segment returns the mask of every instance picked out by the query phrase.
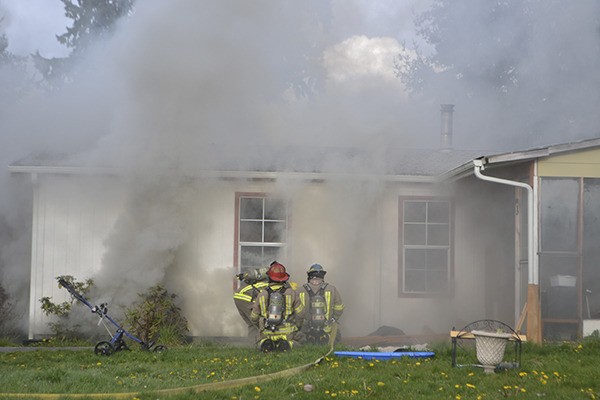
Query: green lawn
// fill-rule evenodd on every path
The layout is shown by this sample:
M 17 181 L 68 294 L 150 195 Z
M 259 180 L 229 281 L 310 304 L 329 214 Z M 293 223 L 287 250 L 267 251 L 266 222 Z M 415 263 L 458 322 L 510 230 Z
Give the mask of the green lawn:
M 295 374 L 268 381 L 198 393 L 198 386 L 218 382 L 226 382 L 245 377 L 259 376 L 309 364 L 325 354 L 328 348 L 318 347 L 299 348 L 287 353 L 263 354 L 253 349 L 213 344 L 194 345 L 170 349 L 164 353 L 151 353 L 138 350 L 119 352 L 108 357 L 96 356 L 92 350 L 51 350 L 45 349 L 23 352 L 0 352 L 0 399 L 15 398 L 8 393 L 26 393 L 20 398 L 35 398 L 32 393 L 71 394 L 114 393 L 131 393 L 113 398 L 141 399 L 288 399 L 323 399 L 327 398 L 378 399 L 494 399 L 509 398 L 532 399 L 594 399 L 600 397 L 600 338 L 590 338 L 578 343 L 547 344 L 541 347 L 526 343 L 523 348 L 521 368 L 504 370 L 493 374 L 485 374 L 482 369 L 474 367 L 451 368 L 451 349 L 448 343 L 432 345 L 436 357 L 429 359 L 414 359 L 406 358 L 384 361 L 373 361 L 330 355 L 317 365 Z M 156 391 L 180 387 L 191 388 L 170 394 Z M 312 385 L 312 391 L 304 390 L 306 384 Z M 42 396 L 42 398 L 58 398 L 58 396 Z M 338 350 L 351 350 L 345 346 Z

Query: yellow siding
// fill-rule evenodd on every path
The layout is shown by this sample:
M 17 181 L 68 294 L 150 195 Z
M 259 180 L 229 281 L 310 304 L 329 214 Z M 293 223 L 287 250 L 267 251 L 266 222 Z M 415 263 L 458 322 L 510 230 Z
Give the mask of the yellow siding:
M 554 156 L 539 160 L 538 169 L 539 176 L 568 177 L 577 177 L 600 178 L 600 149 L 586 151 Z

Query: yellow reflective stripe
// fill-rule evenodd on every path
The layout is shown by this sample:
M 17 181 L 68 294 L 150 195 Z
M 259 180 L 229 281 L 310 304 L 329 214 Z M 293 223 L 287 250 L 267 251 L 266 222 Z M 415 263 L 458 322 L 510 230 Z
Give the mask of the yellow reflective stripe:
M 344 304 L 340 304 L 338 305 L 334 305 L 334 307 L 333 307 L 335 311 L 343 311 L 345 307 Z
M 274 332 L 266 330 L 263 333 L 270 336 L 272 335 L 283 334 L 287 334 L 292 333 L 297 331 L 297 327 L 296 326 L 289 323 L 285 323 L 285 324 L 278 326 L 276 330 Z
M 326 291 L 325 293 L 326 307 L 326 320 L 328 320 L 330 319 L 331 309 L 331 293 L 330 291 Z
M 291 295 L 285 295 L 286 303 L 285 316 L 288 317 L 291 315 L 294 310 L 292 308 L 292 303 L 293 303 Z
M 235 293 L 233 297 L 235 299 L 236 299 L 248 302 L 252 302 L 252 297 L 248 295 L 240 293 Z
M 263 296 L 259 298 L 260 312 L 261 315 L 266 316 L 266 307 L 267 309 L 266 302 L 266 296 Z
M 306 303 L 305 301 L 306 293 L 304 292 L 300 292 L 299 294 L 301 305 L 304 307 Z

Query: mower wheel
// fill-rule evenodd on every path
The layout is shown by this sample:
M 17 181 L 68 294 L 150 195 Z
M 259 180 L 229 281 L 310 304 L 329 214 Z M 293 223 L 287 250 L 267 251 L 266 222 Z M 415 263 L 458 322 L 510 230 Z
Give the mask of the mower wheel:
M 167 350 L 167 347 L 163 345 L 157 345 L 151 350 L 154 352 L 159 353 L 163 352 Z
M 125 350 L 125 351 L 129 351 L 130 350 L 126 343 L 122 340 L 118 342 L 117 342 L 115 347 L 114 345 L 114 348 L 115 352 Z
M 107 341 L 102 341 L 97 343 L 94 350 L 96 355 L 109 356 L 114 353 L 114 349 L 111 343 Z

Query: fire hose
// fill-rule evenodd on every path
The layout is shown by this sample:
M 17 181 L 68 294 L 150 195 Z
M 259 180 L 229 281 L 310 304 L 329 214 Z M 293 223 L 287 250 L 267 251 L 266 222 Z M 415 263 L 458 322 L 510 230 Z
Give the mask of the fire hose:
M 277 372 L 219 382 L 201 384 L 193 386 L 165 389 L 143 392 L 92 393 L 82 394 L 36 393 L 0 393 L 0 397 L 15 398 L 27 398 L 52 399 L 75 398 L 85 398 L 98 399 L 102 398 L 129 399 L 136 397 L 144 393 L 149 393 L 166 396 L 187 393 L 191 392 L 196 393 L 229 389 L 250 385 L 254 385 L 281 378 L 293 376 L 305 371 L 318 364 L 333 352 L 335 339 L 337 334 L 338 324 L 336 322 L 332 324 L 332 330 L 330 334 L 329 347 L 328 352 L 311 363 L 283 370 Z

